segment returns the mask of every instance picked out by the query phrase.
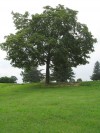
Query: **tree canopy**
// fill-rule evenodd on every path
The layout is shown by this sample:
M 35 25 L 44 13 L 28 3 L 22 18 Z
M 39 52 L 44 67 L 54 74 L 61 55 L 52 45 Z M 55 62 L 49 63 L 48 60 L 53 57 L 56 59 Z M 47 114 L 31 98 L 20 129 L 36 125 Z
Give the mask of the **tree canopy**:
M 78 12 L 68 8 L 66 8 L 62 5 L 58 5 L 57 7 L 53 8 L 49 6 L 44 7 L 44 11 L 42 13 L 38 14 L 34 14 L 30 16 L 28 12 L 25 12 L 25 14 L 16 13 L 12 12 L 13 17 L 13 21 L 15 25 L 16 29 L 16 33 L 15 34 L 11 34 L 5 37 L 5 42 L 1 44 L 2 49 L 6 51 L 7 51 L 7 60 L 11 60 L 11 64 L 16 67 L 23 68 L 28 68 L 31 66 L 35 66 L 42 65 L 46 64 L 46 83 L 49 83 L 49 70 L 53 63 L 58 53 L 64 54 L 66 58 L 66 60 L 71 67 L 76 66 L 80 64 L 84 64 L 88 63 L 87 59 L 89 58 L 89 54 L 94 51 L 94 49 L 93 44 L 96 43 L 96 40 L 88 29 L 88 28 L 85 24 L 81 24 L 81 23 L 77 21 L 77 14 Z M 59 60 L 59 55 L 58 58 Z

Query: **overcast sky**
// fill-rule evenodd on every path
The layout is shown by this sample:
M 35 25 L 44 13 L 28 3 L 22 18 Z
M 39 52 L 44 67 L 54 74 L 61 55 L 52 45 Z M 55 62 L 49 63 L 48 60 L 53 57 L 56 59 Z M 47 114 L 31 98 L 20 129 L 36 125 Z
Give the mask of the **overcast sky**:
M 44 6 L 49 5 L 53 7 L 58 6 L 56 5 L 61 4 L 65 6 L 66 7 L 70 8 L 79 12 L 77 18 L 78 16 L 78 21 L 87 25 L 90 31 L 91 31 L 95 38 L 97 38 L 98 42 L 94 45 L 95 49 L 95 52 L 91 53 L 89 61 L 90 63 L 86 65 L 82 66 L 84 65 L 79 66 L 76 68 L 74 68 L 75 76 L 76 74 L 76 79 L 78 78 L 82 78 L 82 80 L 87 81 L 85 80 L 90 80 L 90 76 L 92 75 L 94 65 L 97 60 L 100 61 L 100 14 L 100 1 L 98 0 L 0 0 L 0 19 L 1 17 L 0 24 L 0 43 L 4 41 L 4 37 L 5 35 L 9 35 L 9 33 L 13 33 L 15 32 L 14 28 L 15 29 L 12 19 L 11 11 L 12 13 L 12 11 L 16 12 L 23 13 L 26 11 L 27 11 L 31 14 L 40 13 L 42 12 Z M 13 75 L 17 77 L 18 78 L 18 82 L 22 82 L 20 74 L 21 70 L 17 68 L 14 68 L 11 66 L 9 61 L 3 59 L 6 57 L 6 52 L 0 50 L 0 77 L 5 76 L 11 76 Z

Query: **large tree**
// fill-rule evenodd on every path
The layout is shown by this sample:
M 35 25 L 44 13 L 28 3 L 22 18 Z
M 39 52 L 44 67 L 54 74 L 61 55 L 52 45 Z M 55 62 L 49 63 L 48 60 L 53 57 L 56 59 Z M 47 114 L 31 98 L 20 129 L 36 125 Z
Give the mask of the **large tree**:
M 97 61 L 94 66 L 94 68 L 92 76 L 90 77 L 92 81 L 93 80 L 100 80 L 100 63 Z
M 2 49 L 7 51 L 7 60 L 11 60 L 11 64 L 16 67 L 23 68 L 27 68 L 31 66 L 43 65 L 46 64 L 46 82 L 48 85 L 49 81 L 49 70 L 52 63 L 57 53 L 61 49 L 63 49 L 63 52 L 66 53 L 67 59 L 66 61 L 71 65 L 69 66 L 76 66 L 80 64 L 85 64 L 89 61 L 86 60 L 89 58 L 89 53 L 94 51 L 93 45 L 96 41 L 96 40 L 88 29 L 88 27 L 84 24 L 79 23 L 77 20 L 77 11 L 72 10 L 61 5 L 59 5 L 55 8 L 53 8 L 49 6 L 44 7 L 44 11 L 40 14 L 34 14 L 30 17 L 28 12 L 25 12 L 25 14 L 15 13 L 12 12 L 13 16 L 14 23 L 16 28 L 16 32 L 17 33 L 8 35 L 5 39 L 6 39 L 4 43 L 0 44 L 2 45 Z

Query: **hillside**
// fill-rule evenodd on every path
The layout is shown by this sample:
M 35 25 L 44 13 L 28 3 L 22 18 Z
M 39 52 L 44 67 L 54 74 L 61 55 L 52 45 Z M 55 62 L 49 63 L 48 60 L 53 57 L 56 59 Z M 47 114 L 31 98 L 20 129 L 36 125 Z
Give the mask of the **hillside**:
M 83 83 L 79 86 L 52 86 L 46 86 L 39 84 L 24 84 L 20 85 L 16 84 L 0 84 L 0 133 L 99 133 L 100 131 L 100 82 L 87 82 Z

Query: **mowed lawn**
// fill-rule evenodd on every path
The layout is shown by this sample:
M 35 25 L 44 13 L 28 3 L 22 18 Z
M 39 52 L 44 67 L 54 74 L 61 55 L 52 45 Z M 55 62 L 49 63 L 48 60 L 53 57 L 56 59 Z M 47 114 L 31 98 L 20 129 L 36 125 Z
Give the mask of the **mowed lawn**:
M 100 133 L 100 83 L 92 85 L 91 81 L 91 85 L 75 86 L 66 86 L 62 87 L 60 86 L 56 86 L 46 87 L 42 85 L 32 84 L 25 84 L 21 85 L 13 84 L 0 84 L 0 133 Z

